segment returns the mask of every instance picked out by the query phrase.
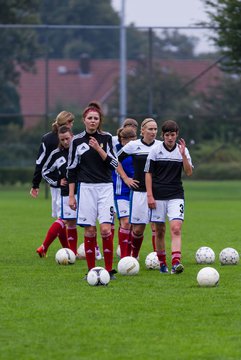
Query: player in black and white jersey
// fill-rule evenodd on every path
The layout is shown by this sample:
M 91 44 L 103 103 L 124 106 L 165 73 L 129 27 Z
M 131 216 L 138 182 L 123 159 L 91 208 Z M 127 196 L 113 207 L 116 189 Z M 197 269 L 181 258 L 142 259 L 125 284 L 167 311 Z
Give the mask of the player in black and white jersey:
M 77 241 L 76 216 L 76 211 L 71 209 L 69 206 L 69 190 L 66 172 L 67 172 L 67 166 L 69 150 L 70 144 L 73 137 L 73 134 L 71 130 L 68 126 L 62 125 L 58 130 L 59 145 L 57 149 L 53 150 L 50 155 L 43 167 L 42 171 L 42 175 L 48 184 L 61 190 L 60 209 L 60 213 L 58 214 L 59 220 L 64 221 L 67 225 L 67 239 L 69 247 L 76 255 L 77 251 Z M 44 241 L 43 246 L 46 252 L 50 244 L 51 243 Z M 51 240 L 55 240 L 52 237 Z
M 121 162 L 127 157 L 131 155 L 133 160 L 134 174 L 131 184 L 129 182 L 130 180 L 122 170 L 123 170 L 119 164 L 118 170 L 125 183 L 132 188 L 130 200 L 130 222 L 132 225 L 131 239 L 132 237 L 132 256 L 136 258 L 138 257 L 141 246 L 144 236 L 144 231 L 146 226 L 150 221 L 150 210 L 148 207 L 146 190 L 144 169 L 147 157 L 151 149 L 161 141 L 156 140 L 157 130 L 157 124 L 155 120 L 151 118 L 146 118 L 141 125 L 141 138 L 135 141 L 131 141 L 120 149 L 120 150 L 117 154 L 119 162 Z M 134 179 L 135 183 L 132 183 Z M 164 234 L 165 232 L 165 226 L 164 228 Z
M 148 200 L 148 205 L 151 210 L 151 221 L 155 223 L 156 227 L 156 237 L 157 253 L 160 263 L 160 273 L 168 273 L 166 261 L 165 244 L 160 237 L 160 232 L 167 216 L 170 224 L 172 255 L 172 268 L 171 273 L 176 274 L 180 273 L 185 269 L 181 263 L 181 231 L 184 218 L 184 191 L 181 179 L 183 169 L 187 176 L 192 176 L 192 161 L 188 150 L 186 147 L 184 139 L 181 138 L 177 144 L 177 140 L 179 132 L 179 128 L 175 121 L 169 120 L 162 124 L 162 136 L 164 141 L 160 143 L 154 148 L 152 148 L 148 156 L 145 167 L 146 177 L 146 184 Z
M 30 195 L 34 198 L 37 198 L 39 193 L 39 188 L 42 177 L 42 169 L 49 156 L 51 152 L 57 148 L 59 143 L 58 134 L 58 128 L 63 125 L 67 125 L 68 127 L 72 128 L 74 121 L 74 115 L 67 111 L 61 111 L 57 116 L 52 126 L 52 131 L 44 135 L 39 149 L 38 157 L 36 161 L 35 171 L 32 182 L 32 187 L 30 191 Z M 57 218 L 57 220 L 52 224 L 47 233 L 45 239 L 47 245 L 49 240 L 58 236 L 63 248 L 68 246 L 66 235 L 66 228 L 64 223 L 58 217 L 59 213 L 60 199 L 60 187 L 56 187 L 50 186 L 52 203 L 52 217 Z M 40 257 L 45 257 L 46 251 L 45 247 L 41 245 L 36 251 Z
M 43 135 L 36 160 L 35 169 L 32 181 L 32 187 L 30 191 L 30 195 L 35 198 L 39 195 L 39 189 L 42 178 L 42 170 L 43 166 L 47 160 L 51 152 L 57 148 L 59 143 L 58 134 L 58 128 L 63 125 L 67 125 L 68 127 L 72 128 L 74 121 L 74 116 L 72 113 L 65 111 L 61 111 L 57 116 L 55 120 L 52 125 L 52 131 L 49 132 Z M 52 216 L 56 218 L 56 208 L 53 202 Z M 55 193 L 53 193 L 53 200 L 55 197 Z M 51 194 L 52 196 L 52 191 Z
M 113 264 L 113 238 L 111 232 L 111 224 L 113 223 L 114 207 L 112 172 L 118 166 L 118 162 L 113 150 L 112 139 L 111 134 L 102 131 L 101 127 L 103 120 L 103 115 L 99 104 L 95 102 L 91 102 L 83 113 L 83 121 L 86 129 L 78 135 L 74 137 L 69 151 L 68 170 L 69 192 L 69 204 L 72 209 L 77 209 L 77 224 L 85 227 L 84 236 L 85 249 L 88 271 L 95 266 L 96 222 L 98 218 L 103 245 L 103 251 L 106 271 L 109 271 L 111 278 L 114 278 L 112 266 Z M 75 181 L 79 182 L 77 203 L 74 194 Z

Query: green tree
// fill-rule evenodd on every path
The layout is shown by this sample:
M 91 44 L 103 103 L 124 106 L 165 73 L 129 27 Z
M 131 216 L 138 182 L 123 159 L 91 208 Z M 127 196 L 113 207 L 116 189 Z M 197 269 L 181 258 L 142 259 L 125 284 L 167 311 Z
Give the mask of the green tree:
M 166 70 L 157 65 L 153 68 L 151 76 L 150 71 L 143 63 L 140 63 L 136 70 L 127 77 L 127 100 L 127 116 L 135 118 L 140 123 L 146 117 L 153 117 L 160 122 L 170 118 L 177 121 L 181 128 L 182 135 L 188 140 L 195 138 L 195 134 L 198 133 L 198 127 L 199 125 L 193 115 L 195 112 L 195 101 L 196 97 L 192 92 L 191 87 L 184 87 L 185 79 L 183 79 L 179 76 Z M 117 118 L 118 110 L 118 103 L 119 95 L 117 90 L 113 96 L 111 107 L 113 110 L 112 116 Z
M 112 8 L 110 0 L 94 1 L 87 0 L 83 1 L 75 0 L 70 1 L 56 0 L 49 1 L 45 0 L 41 2 L 40 11 L 41 22 L 44 24 L 57 25 L 93 25 L 115 26 L 118 28 L 108 29 L 93 28 L 91 29 L 73 29 L 67 28 L 63 29 L 50 29 L 44 34 L 40 33 L 40 41 L 43 46 L 45 43 L 47 34 L 49 55 L 52 58 L 77 58 L 84 53 L 88 53 L 91 58 L 119 58 L 119 29 L 120 21 L 119 14 Z M 174 57 L 185 58 L 190 58 L 194 57 L 194 49 L 197 39 L 194 37 L 188 37 L 180 34 L 176 31 L 153 32 L 153 55 L 162 58 Z M 147 56 L 149 49 L 149 34 L 148 30 L 139 30 L 131 23 L 127 28 L 127 55 L 128 59 L 133 59 L 143 55 Z
M 234 72 L 241 72 L 241 49 L 240 45 L 241 41 L 241 4 L 240 0 L 204 0 L 206 5 L 207 13 L 210 19 L 210 24 L 214 29 L 214 35 L 211 36 L 217 46 L 219 47 L 222 54 L 226 56 L 224 61 L 222 62 L 222 66 L 225 71 Z
M 103 29 L 52 29 L 47 33 L 49 50 L 49 56 L 53 58 L 77 58 L 83 53 L 88 53 L 91 57 L 100 58 L 113 58 L 118 53 L 119 33 L 118 29 L 109 30 Z M 40 11 L 41 22 L 44 24 L 59 25 L 108 25 L 118 26 L 120 21 L 118 14 L 111 6 L 111 0 L 94 1 L 86 0 L 81 1 L 77 0 L 68 1 L 58 0 L 53 0 L 50 2 L 45 0 L 41 2 Z M 44 34 L 40 34 L 40 42 L 45 45 L 46 38 Z
M 2 114 L 0 121 L 1 124 L 18 123 L 22 126 L 22 118 L 13 114 L 20 114 L 19 99 L 16 87 L 19 81 L 19 67 L 27 71 L 33 70 L 34 64 L 34 60 L 38 53 L 38 48 L 36 40 L 36 33 L 30 29 L 2 28 L 0 34 L 0 60 L 1 64 L 0 71 L 0 112 Z M 0 24 L 31 24 L 39 22 L 37 13 L 38 9 L 38 0 L 16 0 L 8 1 L 0 0 L 0 6 L 1 10 L 0 15 Z
M 227 73 L 222 82 L 219 82 L 218 86 L 212 87 L 207 94 L 203 94 L 200 100 L 200 111 L 199 113 L 202 124 L 203 137 L 207 140 L 217 139 L 224 142 L 229 141 L 233 142 L 235 141 L 239 143 L 241 134 L 241 105 L 240 101 L 241 93 L 241 76 L 232 76 Z
M 153 52 L 155 57 L 165 59 L 190 59 L 195 57 L 194 52 L 195 47 L 198 42 L 198 38 L 193 36 L 188 37 L 184 34 L 180 34 L 177 30 L 164 30 L 159 36 L 155 36 L 153 45 Z

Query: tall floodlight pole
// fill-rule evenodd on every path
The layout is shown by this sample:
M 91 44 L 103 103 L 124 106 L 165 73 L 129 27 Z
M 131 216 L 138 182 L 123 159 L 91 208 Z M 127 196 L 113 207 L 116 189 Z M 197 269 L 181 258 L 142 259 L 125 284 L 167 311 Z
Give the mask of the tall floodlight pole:
M 126 116 L 126 96 L 127 98 L 126 89 L 126 39 L 125 18 L 125 0 L 122 0 L 121 15 L 120 37 L 120 105 L 119 109 L 120 115 L 119 121 L 120 125 L 121 126 Z

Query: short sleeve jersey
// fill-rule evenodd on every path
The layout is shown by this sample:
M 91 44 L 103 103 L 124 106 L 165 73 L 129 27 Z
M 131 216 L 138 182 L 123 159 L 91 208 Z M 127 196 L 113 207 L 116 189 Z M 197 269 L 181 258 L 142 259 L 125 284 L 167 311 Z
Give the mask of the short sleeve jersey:
M 147 144 L 142 140 L 144 139 L 139 139 L 137 140 L 131 141 L 120 149 L 121 150 L 117 153 L 118 159 L 121 162 L 127 157 L 131 155 L 133 160 L 134 174 L 133 179 L 139 181 L 139 187 L 136 189 L 133 188 L 133 191 L 145 192 L 146 191 L 145 180 L 145 176 L 144 169 L 147 157 L 151 150 L 153 148 L 162 141 L 156 140 L 154 140 L 151 144 Z
M 162 141 L 159 145 L 154 148 L 152 148 L 148 156 L 145 167 L 144 171 L 152 174 L 152 185 L 153 195 L 156 200 L 184 199 L 184 191 L 181 179 L 183 166 L 183 162 L 182 157 L 177 144 L 176 144 L 172 150 L 168 150 Z M 192 165 L 191 157 L 187 148 L 185 148 L 185 153 L 190 164 Z

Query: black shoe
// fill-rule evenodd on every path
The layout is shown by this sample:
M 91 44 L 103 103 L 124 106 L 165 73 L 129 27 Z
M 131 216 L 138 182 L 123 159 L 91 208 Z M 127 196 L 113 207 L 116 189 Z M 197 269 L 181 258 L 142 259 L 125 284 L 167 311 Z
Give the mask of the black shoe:
M 87 282 L 87 277 L 89 270 L 88 271 L 83 278 L 83 280 L 86 280 Z
M 116 274 L 118 272 L 114 269 L 110 271 L 109 270 L 110 280 L 116 280 L 116 276 L 113 274 Z

